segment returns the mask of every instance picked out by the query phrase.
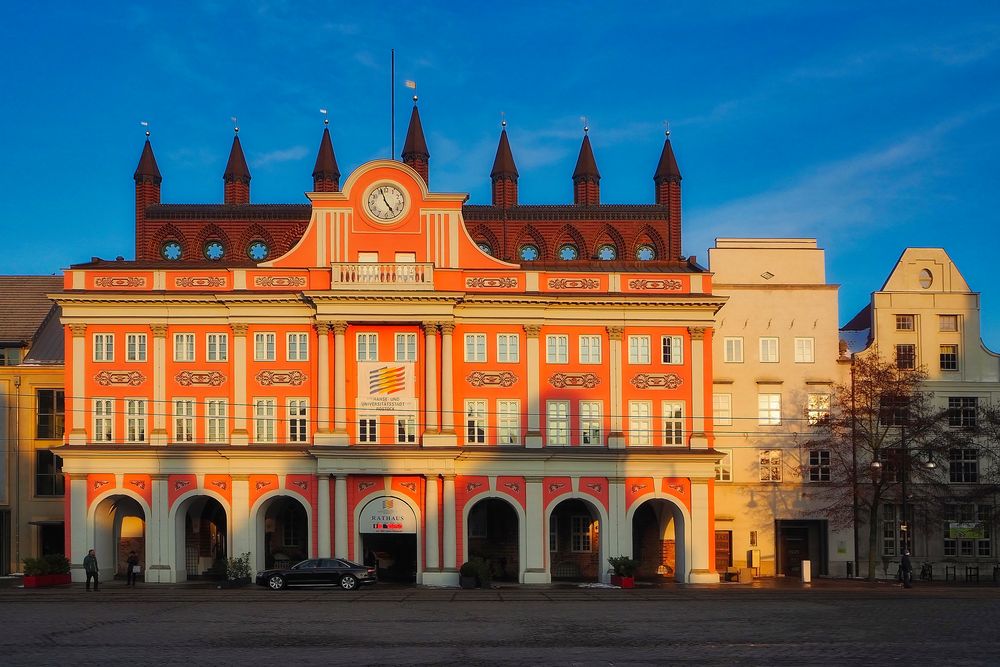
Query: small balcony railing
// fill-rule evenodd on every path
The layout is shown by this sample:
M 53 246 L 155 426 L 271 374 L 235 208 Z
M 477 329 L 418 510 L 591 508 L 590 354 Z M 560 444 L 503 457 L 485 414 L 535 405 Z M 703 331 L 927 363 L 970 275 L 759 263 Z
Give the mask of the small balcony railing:
M 336 263 L 332 265 L 332 287 L 375 290 L 384 289 L 433 290 L 433 263 L 417 263 L 397 262 L 375 263 L 358 262 L 356 263 Z

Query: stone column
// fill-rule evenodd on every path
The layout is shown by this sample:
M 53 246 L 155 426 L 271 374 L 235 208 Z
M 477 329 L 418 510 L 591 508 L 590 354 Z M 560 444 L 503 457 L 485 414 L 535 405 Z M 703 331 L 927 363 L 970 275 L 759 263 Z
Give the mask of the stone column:
M 455 571 L 457 567 L 457 547 L 455 475 L 443 475 L 443 500 L 442 511 L 444 515 L 443 520 L 442 550 L 443 556 L 442 569 L 446 571 Z
M 424 531 L 425 539 L 424 543 L 426 556 L 424 570 L 440 570 L 439 542 L 440 538 L 439 527 L 438 504 L 439 492 L 438 487 L 439 481 L 437 475 L 425 475 L 425 492 Z
M 706 402 L 705 397 L 706 382 L 704 344 L 705 327 L 688 327 L 691 340 L 691 402 L 690 413 L 692 417 L 692 431 L 688 446 L 694 448 L 706 448 L 708 443 L 705 433 Z
M 425 358 L 424 362 L 425 372 L 424 401 L 425 415 L 423 431 L 425 435 L 439 433 L 438 421 L 437 390 L 437 377 L 438 369 L 436 349 L 438 323 L 424 323 L 423 328 L 425 336 Z
M 318 474 L 317 479 L 318 484 L 317 491 L 317 555 L 321 558 L 331 557 L 331 524 L 330 479 L 328 474 Z
M 347 410 L 347 384 L 346 377 L 347 371 L 346 348 L 345 337 L 348 324 L 342 320 L 332 323 L 334 335 L 334 435 L 330 444 L 342 446 L 350 445 L 350 433 L 348 429 Z
M 166 426 L 168 415 L 172 413 L 172 405 L 166 401 L 166 339 L 168 328 L 166 324 L 152 324 L 151 328 L 153 337 L 152 354 L 153 358 L 153 395 L 150 407 L 146 412 L 152 412 L 152 427 L 149 441 L 152 446 L 166 446 L 169 438 Z
M 542 326 L 535 324 L 527 324 L 523 326 L 526 335 L 527 413 L 527 430 L 525 434 L 525 448 L 541 448 L 543 440 L 540 425 L 540 379 L 541 369 L 539 336 Z
M 608 326 L 607 330 L 609 339 L 609 349 L 610 401 L 609 410 L 611 415 L 610 422 L 610 430 L 608 438 L 608 447 L 615 449 L 625 448 L 626 442 L 623 426 L 624 403 L 623 398 L 623 355 L 622 344 L 624 328 L 619 326 Z
M 455 430 L 455 412 L 453 366 L 453 333 L 456 326 L 451 322 L 445 322 L 440 325 L 442 335 L 441 356 L 441 429 L 443 433 L 453 434 Z
M 546 567 L 545 558 L 547 551 L 547 527 L 548 521 L 543 504 L 543 484 L 544 478 L 540 476 L 525 477 L 526 487 L 526 519 L 525 542 L 526 561 L 523 579 L 523 583 L 550 583 L 551 579 Z
M 146 517 L 145 527 L 144 570 L 144 580 L 149 583 L 166 583 L 173 580 L 170 564 L 171 560 L 167 552 L 171 528 L 169 524 L 167 475 L 163 474 L 152 475 L 151 486 L 151 500 L 150 515 Z
M 263 568 L 264 554 L 255 554 L 258 544 L 251 544 L 251 536 L 250 523 L 254 518 L 250 516 L 249 487 L 249 475 L 231 475 L 232 493 L 230 534 L 230 556 L 238 556 L 244 553 L 251 553 L 251 564 L 256 563 Z M 259 525 L 258 530 L 263 531 L 263 525 Z
M 331 432 L 330 427 L 331 402 L 330 383 L 330 349 L 329 340 L 330 324 L 326 322 L 316 322 L 315 326 L 317 333 L 317 387 L 316 426 L 312 441 L 317 445 L 324 445 L 329 444 Z
M 248 368 L 247 345 L 248 324 L 242 323 L 232 323 L 231 328 L 234 336 L 233 345 L 233 403 L 232 408 L 233 424 L 230 436 L 230 445 L 244 446 L 249 444 L 248 414 L 247 377 Z
M 72 427 L 69 433 L 69 445 L 83 445 L 87 443 L 88 422 L 91 411 L 86 404 L 86 377 L 85 370 L 87 358 L 86 333 L 87 325 L 80 323 L 66 325 L 72 336 L 72 396 L 71 402 L 72 408 Z M 82 559 L 86 551 L 78 557 L 78 562 L 82 563 Z M 75 550 L 72 554 L 77 557 Z M 86 498 L 85 494 L 81 497 Z
M 609 477 L 607 481 L 608 485 L 609 499 L 608 517 L 610 525 L 606 528 L 601 526 L 602 532 L 606 531 L 609 538 L 608 543 L 611 551 L 610 555 L 619 554 L 633 556 L 633 551 L 631 531 L 631 525 L 626 520 L 625 481 L 624 477 Z M 603 582 L 606 568 L 602 568 L 602 580 Z
M 334 557 L 339 558 L 350 558 L 348 551 L 348 508 L 347 475 L 335 475 L 335 503 L 334 507 L 335 513 L 335 536 Z
M 708 481 L 703 480 L 692 480 L 691 489 L 691 543 L 689 547 L 690 558 L 688 561 L 690 569 L 689 583 L 719 583 L 718 574 L 713 571 L 714 545 L 714 518 L 710 513 L 710 493 Z
M 94 526 L 88 525 L 87 474 L 73 474 L 69 475 L 68 490 L 71 501 L 69 505 L 69 516 L 65 517 L 70 527 L 70 535 L 69 554 L 71 561 L 71 574 L 73 582 L 84 582 L 86 579 L 82 564 L 84 558 L 94 543 Z M 8 558 L 8 553 L 3 555 Z

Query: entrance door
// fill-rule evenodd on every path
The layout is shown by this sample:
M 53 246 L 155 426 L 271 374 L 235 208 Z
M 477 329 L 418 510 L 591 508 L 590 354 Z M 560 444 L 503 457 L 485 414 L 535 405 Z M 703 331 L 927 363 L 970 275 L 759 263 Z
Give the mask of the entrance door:
M 732 566 L 732 531 L 715 531 L 715 566 L 717 572 L 725 572 L 728 568 Z
M 376 567 L 378 575 L 380 581 L 392 581 L 406 583 L 412 583 L 416 582 L 417 560 L 416 534 L 409 534 L 368 533 L 363 535 L 364 564 Z
M 786 576 L 800 577 L 802 573 L 802 561 L 810 558 L 809 551 L 809 532 L 807 527 L 788 527 L 783 528 L 779 544 L 782 574 Z

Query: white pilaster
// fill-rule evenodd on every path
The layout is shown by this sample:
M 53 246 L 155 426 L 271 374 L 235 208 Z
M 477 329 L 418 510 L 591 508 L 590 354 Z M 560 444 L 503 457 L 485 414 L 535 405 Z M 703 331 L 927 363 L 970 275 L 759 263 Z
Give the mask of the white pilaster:
M 425 415 L 423 432 L 432 434 L 439 433 L 437 407 L 437 377 L 438 369 L 436 348 L 437 344 L 437 323 L 424 323 L 423 328 L 425 336 L 425 374 L 424 397 Z
M 314 445 L 330 445 L 331 432 L 330 427 L 331 402 L 330 387 L 330 350 L 329 337 L 330 325 L 326 322 L 317 322 L 315 326 L 317 333 L 317 399 L 316 414 L 317 424 L 313 439 Z
M 150 516 L 146 517 L 145 534 L 145 562 L 143 563 L 144 581 L 148 583 L 166 583 L 172 581 L 170 561 L 167 549 L 169 543 L 168 500 L 168 492 L 167 479 L 165 475 L 152 477 Z
M 542 326 L 535 324 L 529 324 L 523 326 L 526 334 L 527 390 L 527 430 L 525 436 L 525 448 L 541 448 L 543 440 L 540 425 L 540 367 L 540 344 L 539 337 Z
M 85 370 L 87 350 L 85 333 L 87 328 L 87 324 L 69 324 L 68 328 L 72 336 L 72 421 L 73 426 L 69 434 L 69 445 L 84 445 L 87 441 L 88 417 L 91 413 L 86 405 Z M 82 554 L 78 561 L 82 563 Z
M 153 392 L 152 403 L 148 412 L 152 412 L 152 428 L 149 435 L 150 446 L 164 446 L 168 444 L 168 435 L 166 427 L 167 417 L 171 410 L 170 406 L 166 403 L 166 346 L 167 324 L 153 324 L 151 328 L 153 336 L 152 354 L 153 358 Z
M 691 403 L 692 425 L 692 432 L 689 445 L 694 448 L 704 448 L 709 445 L 705 434 L 705 423 L 706 407 L 705 394 L 706 382 L 705 378 L 704 327 L 688 327 L 691 340 L 691 356 L 692 396 Z
M 717 573 L 710 571 L 711 559 L 715 555 L 710 553 L 710 531 L 714 531 L 714 517 L 710 516 L 709 487 L 707 481 L 693 481 L 691 487 L 691 543 L 690 547 L 691 559 L 691 569 L 688 581 L 692 583 L 719 583 L 719 578 Z
M 336 475 L 335 480 L 335 536 L 334 557 L 339 558 L 348 558 L 348 512 L 347 475 Z
M 257 544 L 250 544 L 250 522 L 254 520 L 250 515 L 249 490 L 249 478 L 245 475 L 233 475 L 231 480 L 232 486 L 232 495 L 230 537 L 230 556 L 239 556 L 251 552 L 250 563 L 264 562 L 263 558 L 256 554 Z M 263 530 L 263 525 L 257 527 L 258 530 Z
M 611 553 L 607 555 L 625 555 L 634 556 L 632 542 L 631 528 L 626 521 L 626 502 L 624 478 L 616 477 L 608 478 L 609 504 L 608 514 L 610 526 L 608 526 L 609 542 Z M 602 576 L 606 569 L 602 567 Z M 606 528 L 601 525 L 602 531 Z
M 623 412 L 624 408 L 623 393 L 623 374 L 622 343 L 624 328 L 608 326 L 607 330 L 609 338 L 610 411 L 610 430 L 608 438 L 608 448 L 619 449 L 626 447 L 626 440 L 623 427 Z
M 454 433 L 455 414 L 453 364 L 453 334 L 455 326 L 452 322 L 441 323 L 442 341 L 441 348 L 441 405 L 442 417 L 441 421 L 443 433 Z
M 526 524 L 525 537 L 526 565 L 522 583 L 550 583 L 551 579 L 545 563 L 545 555 L 547 548 L 547 531 L 548 517 L 544 516 L 542 483 L 543 477 L 526 477 Z
M 320 558 L 331 557 L 331 536 L 330 527 L 331 523 L 330 500 L 330 480 L 328 475 L 321 473 L 318 477 L 317 498 L 317 520 L 318 524 L 317 533 L 317 553 Z
M 442 550 L 443 556 L 442 569 L 446 571 L 456 571 L 457 565 L 456 505 L 455 475 L 444 475 L 443 480 L 443 501 L 442 510 L 444 515 L 443 520 Z
M 82 582 L 86 579 L 82 563 L 88 551 L 92 547 L 94 527 L 87 523 L 87 482 L 86 475 L 72 477 L 70 481 L 70 495 L 71 499 L 69 520 L 71 533 L 70 538 L 71 571 L 73 582 Z
M 230 439 L 230 445 L 249 445 L 249 435 L 247 419 L 247 371 L 248 367 L 247 348 L 247 339 L 248 325 L 244 323 L 232 323 L 231 327 L 233 332 L 233 403 L 232 407 L 233 423 Z
M 329 444 L 347 447 L 350 443 L 350 435 L 348 430 L 347 417 L 346 344 L 345 339 L 346 331 L 348 326 L 346 322 L 340 321 L 333 323 L 334 339 L 334 436 Z
M 424 543 L 426 556 L 425 561 L 425 570 L 436 570 L 440 569 L 438 500 L 439 496 L 437 475 L 426 475 L 424 523 L 425 539 Z

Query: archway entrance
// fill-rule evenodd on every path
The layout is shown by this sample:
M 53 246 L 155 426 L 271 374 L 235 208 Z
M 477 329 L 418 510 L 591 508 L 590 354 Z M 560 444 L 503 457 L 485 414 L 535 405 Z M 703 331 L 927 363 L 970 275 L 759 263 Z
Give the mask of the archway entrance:
M 488 563 L 492 571 L 494 580 L 518 582 L 520 570 L 519 547 L 519 525 L 517 513 L 509 502 L 496 498 L 488 498 L 479 501 L 469 510 L 467 523 L 468 553 L 469 559 L 480 558 Z
M 292 497 L 284 496 L 277 496 L 267 501 L 258 511 L 258 516 L 262 518 L 263 530 L 258 530 L 257 554 L 263 554 L 263 568 L 283 568 L 309 558 L 309 522 L 307 512 L 301 503 Z
M 413 510 L 403 501 L 394 497 L 383 496 L 371 500 L 362 508 L 359 518 L 359 529 L 364 564 L 377 567 L 379 580 L 412 583 L 416 581 L 417 567 L 417 522 Z
M 94 546 L 100 568 L 100 576 L 105 579 L 126 575 L 129 551 L 135 551 L 139 558 L 139 563 L 145 563 L 145 512 L 139 503 L 131 497 L 123 495 L 112 495 L 101 501 L 95 509 L 94 520 L 95 529 Z
M 636 578 L 647 581 L 684 581 L 686 570 L 684 561 L 685 555 L 685 529 L 683 516 L 677 507 L 670 501 L 661 499 L 651 499 L 644 502 L 635 510 L 632 520 L 632 548 L 633 558 L 639 562 Z
M 601 552 L 600 525 L 599 514 L 589 503 L 579 499 L 569 499 L 561 502 L 552 510 L 549 519 L 549 545 L 551 578 L 555 580 L 574 581 L 599 581 L 604 556 Z
M 226 560 L 228 556 L 228 526 L 226 510 L 218 500 L 207 496 L 194 496 L 184 501 L 176 514 L 176 551 L 177 581 L 196 578 L 221 579 L 226 577 Z

